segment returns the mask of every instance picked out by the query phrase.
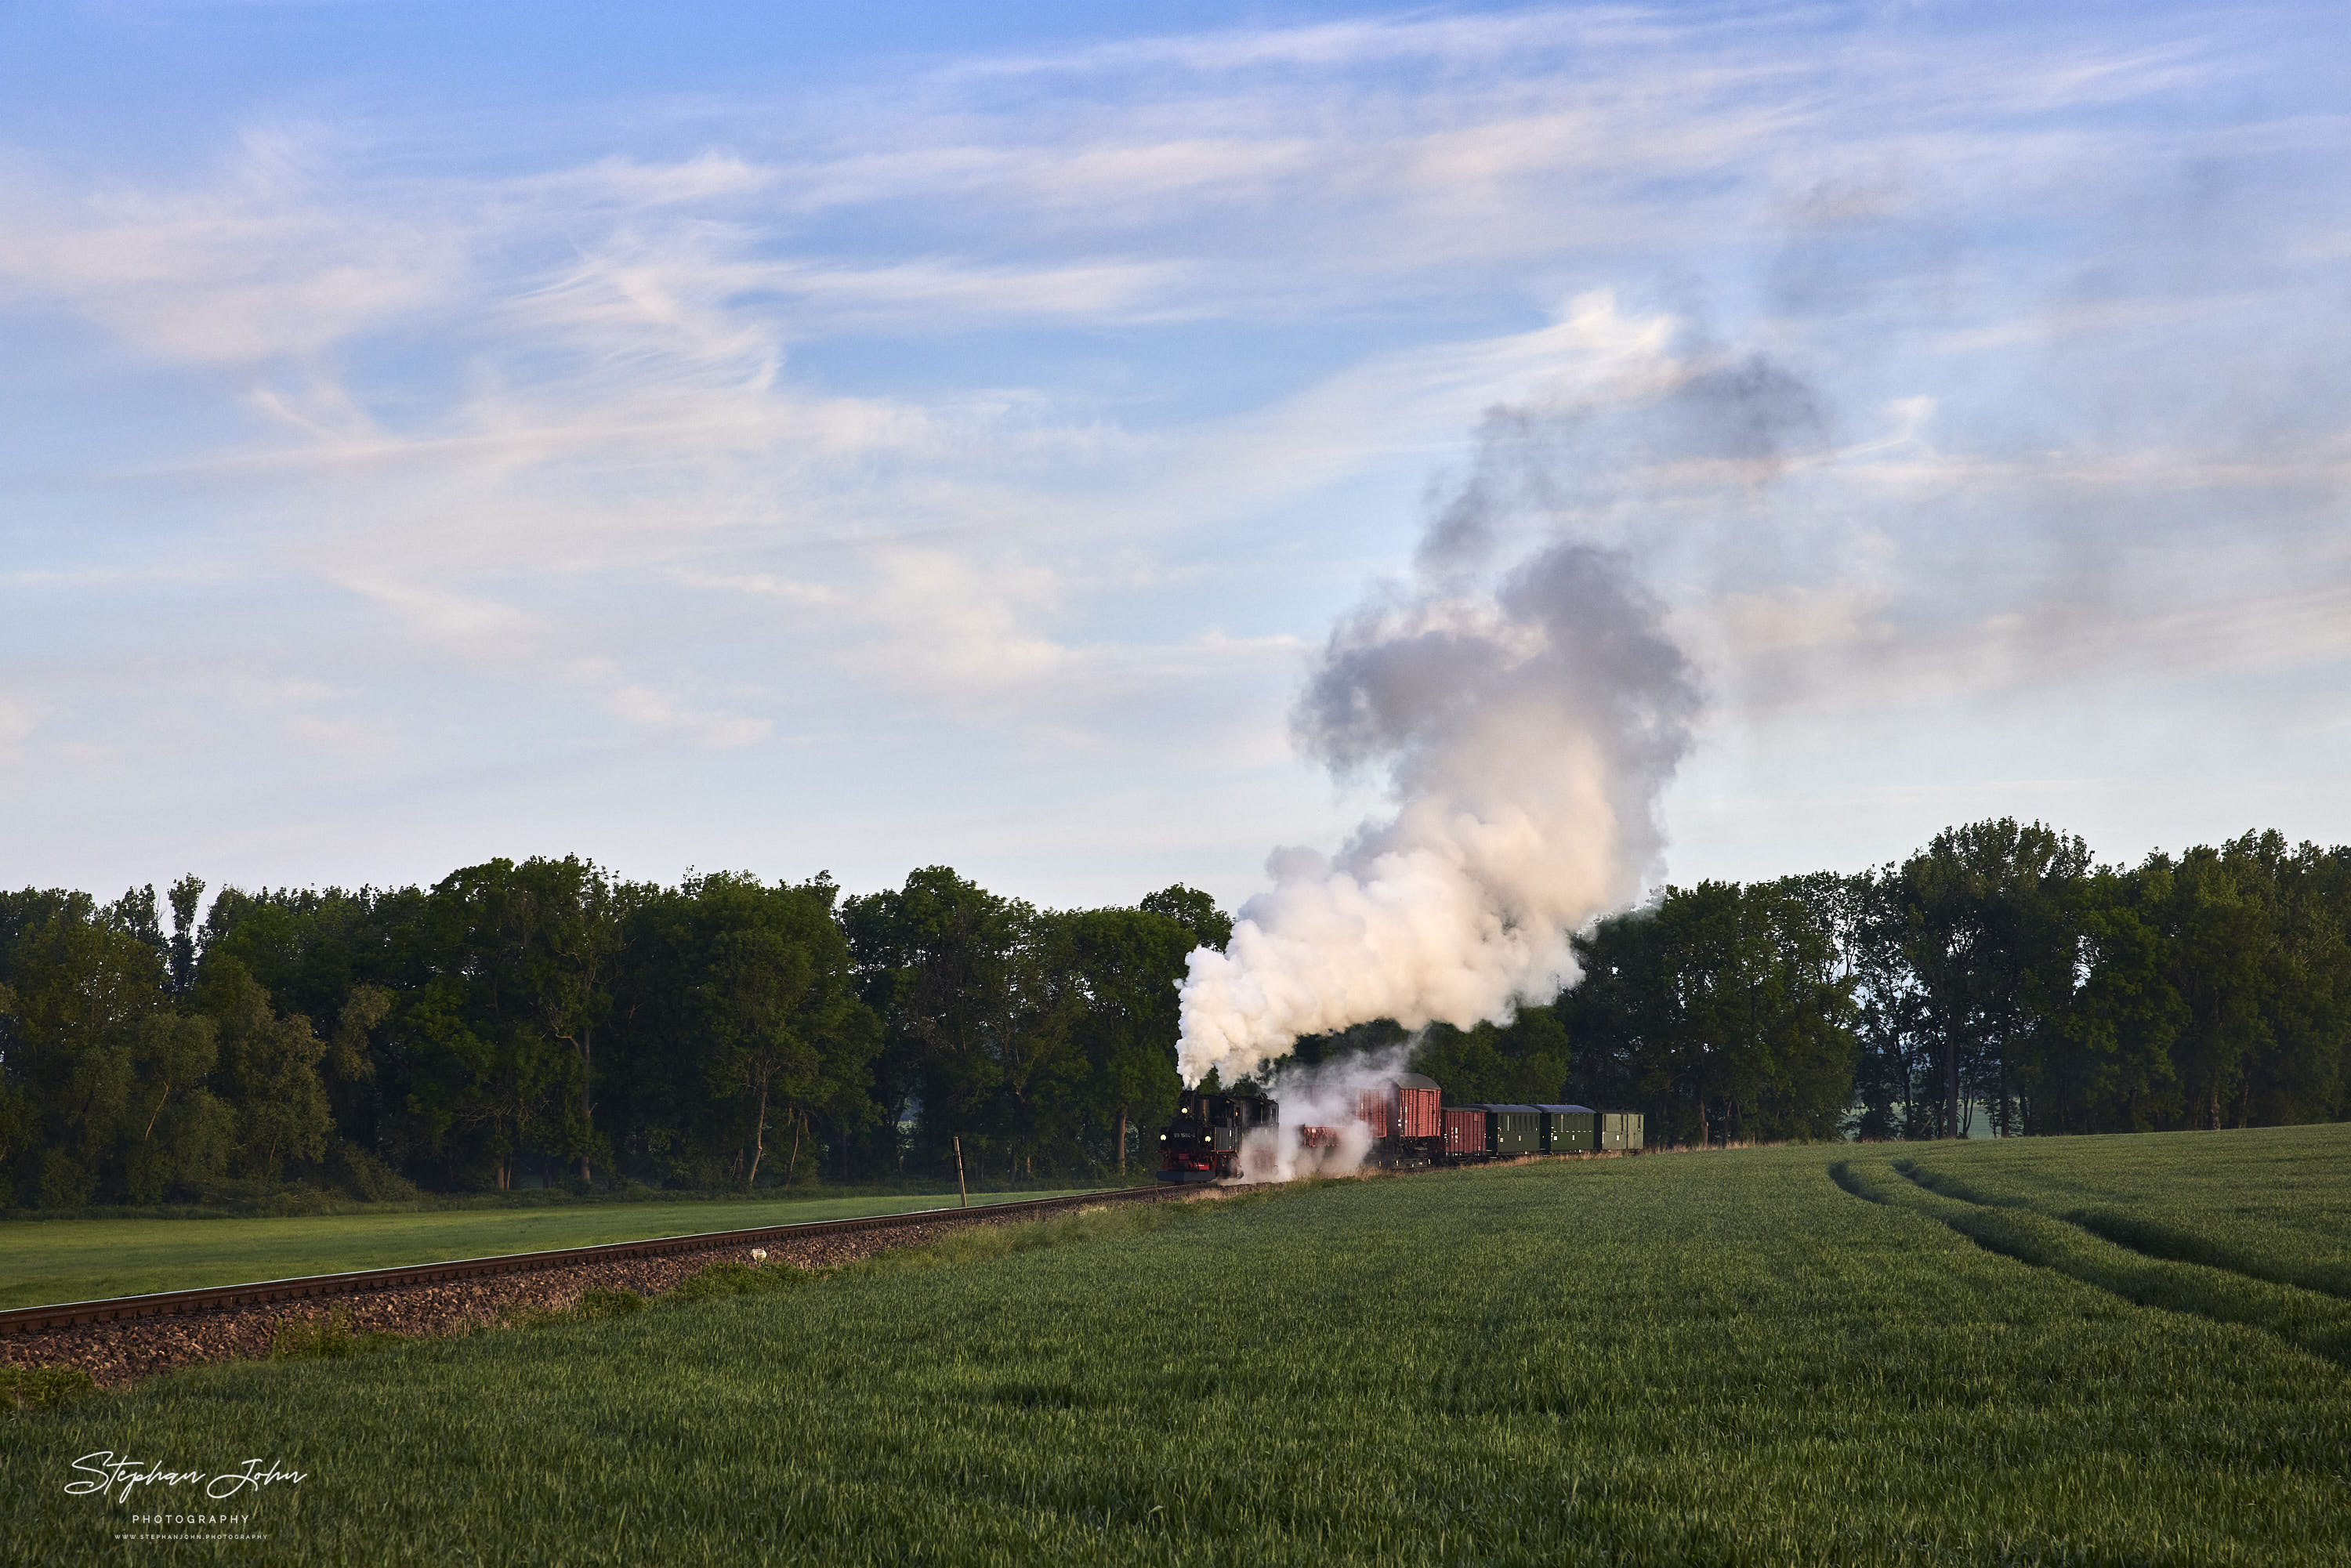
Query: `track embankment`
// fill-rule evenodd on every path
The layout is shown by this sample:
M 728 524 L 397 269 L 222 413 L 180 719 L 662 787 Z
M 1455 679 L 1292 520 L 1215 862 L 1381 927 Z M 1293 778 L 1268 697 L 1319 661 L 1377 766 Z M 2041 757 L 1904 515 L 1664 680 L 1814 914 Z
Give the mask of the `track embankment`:
M 812 1269 L 849 1262 L 885 1249 L 925 1245 L 965 1227 L 1021 1223 L 1105 1203 L 1158 1201 L 1189 1195 L 1181 1188 L 1155 1187 L 713 1233 L 19 1310 L 0 1313 L 0 1365 L 78 1367 L 102 1386 L 120 1386 L 184 1364 L 268 1356 L 283 1333 L 332 1322 L 339 1332 L 435 1337 L 470 1333 L 520 1314 L 567 1310 L 589 1291 L 666 1291 L 715 1263 L 751 1261 L 756 1249 L 767 1261 Z

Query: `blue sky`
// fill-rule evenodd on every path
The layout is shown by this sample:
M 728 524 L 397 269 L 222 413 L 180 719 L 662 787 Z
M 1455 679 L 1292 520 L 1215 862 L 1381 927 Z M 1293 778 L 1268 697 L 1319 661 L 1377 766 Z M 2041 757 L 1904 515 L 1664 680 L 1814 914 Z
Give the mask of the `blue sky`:
M 187 871 L 242 884 L 417 881 L 494 854 L 583 852 L 637 877 L 727 867 L 876 887 L 937 862 L 1046 904 L 1122 902 L 1178 879 L 1242 900 L 1277 842 L 1331 847 L 1378 804 L 1376 779 L 1337 787 L 1292 752 L 1286 714 L 1336 616 L 1403 573 L 1444 497 L 1497 464 L 1531 480 L 1516 525 L 1625 550 L 1704 674 L 1706 716 L 1664 808 L 1674 881 L 1869 865 L 1980 815 L 2043 816 L 2118 860 L 2261 826 L 2351 841 L 2351 127 L 2339 11 L 2306 7 L 1024 5 L 541 5 L 111 0 L 0 9 L 0 881 L 114 888 Z M 1672 433 L 1675 388 L 1776 387 L 1783 414 L 1749 461 L 1705 462 Z

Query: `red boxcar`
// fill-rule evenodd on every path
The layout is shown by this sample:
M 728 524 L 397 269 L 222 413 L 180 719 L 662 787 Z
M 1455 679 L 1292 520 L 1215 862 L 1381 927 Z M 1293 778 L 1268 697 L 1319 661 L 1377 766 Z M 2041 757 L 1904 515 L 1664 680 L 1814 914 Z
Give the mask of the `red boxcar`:
M 1448 1156 L 1483 1155 L 1489 1152 L 1489 1112 L 1481 1109 L 1447 1108 L 1443 1111 L 1445 1150 Z
M 1416 1074 L 1410 1074 L 1400 1080 L 1396 1092 L 1398 1117 L 1397 1135 L 1405 1138 L 1436 1137 L 1442 1135 L 1441 1090 L 1432 1082 Z
M 1359 1096 L 1355 1113 L 1379 1140 L 1434 1138 L 1443 1135 L 1441 1090 L 1430 1080 L 1417 1074 L 1404 1074 L 1378 1089 L 1364 1091 Z

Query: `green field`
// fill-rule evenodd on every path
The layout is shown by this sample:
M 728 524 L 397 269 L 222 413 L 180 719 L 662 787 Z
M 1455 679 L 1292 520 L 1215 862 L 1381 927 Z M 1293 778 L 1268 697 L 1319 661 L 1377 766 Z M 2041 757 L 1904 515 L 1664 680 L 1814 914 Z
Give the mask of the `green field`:
M 957 1198 L 949 1194 L 767 1202 L 712 1201 L 263 1218 L 13 1220 L 0 1223 L 0 1309 L 762 1226 L 954 1207 Z M 1053 1196 L 1049 1192 L 974 1195 L 975 1204 Z
M 265 1542 L 139 1544 L 140 1561 L 957 1563 L 2340 1563 L 2351 1514 L 2351 1395 L 2338 1295 L 2131 1250 L 2058 1217 L 2064 1207 L 2161 1207 L 2163 1226 L 2239 1246 L 2231 1188 L 2306 1243 L 2293 1269 L 2335 1260 L 2349 1128 L 1940 1148 L 1794 1147 L 1543 1165 L 1301 1187 L 1222 1203 L 1110 1212 L 956 1238 L 954 1253 L 898 1254 L 816 1279 L 742 1270 L 749 1292 L 331 1359 L 194 1369 L 133 1392 L 0 1419 L 0 1470 L 16 1552 L 28 1562 L 99 1561 L 131 1513 L 192 1505 L 152 1491 L 129 1506 L 63 1494 L 75 1457 L 103 1451 L 213 1473 L 259 1456 L 307 1475 L 236 1506 Z M 1896 1166 L 1980 1184 L 1989 1205 L 1928 1189 Z

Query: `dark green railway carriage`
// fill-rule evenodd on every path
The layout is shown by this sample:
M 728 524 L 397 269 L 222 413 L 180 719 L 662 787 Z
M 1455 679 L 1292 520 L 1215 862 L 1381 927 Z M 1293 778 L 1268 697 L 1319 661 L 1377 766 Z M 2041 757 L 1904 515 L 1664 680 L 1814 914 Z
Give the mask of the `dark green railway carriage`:
M 1542 1118 L 1541 1151 L 1548 1154 L 1589 1154 L 1597 1150 L 1597 1113 L 1592 1108 L 1576 1104 L 1543 1104 L 1536 1107 Z
M 1645 1115 L 1637 1113 L 1601 1113 L 1598 1116 L 1599 1147 L 1604 1151 L 1637 1151 L 1645 1147 Z
M 1543 1118 L 1539 1109 L 1531 1104 L 1497 1104 L 1492 1107 L 1494 1151 L 1499 1158 L 1537 1155 L 1542 1152 Z

